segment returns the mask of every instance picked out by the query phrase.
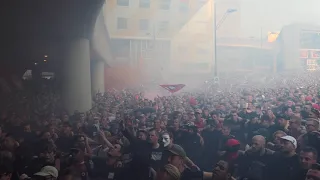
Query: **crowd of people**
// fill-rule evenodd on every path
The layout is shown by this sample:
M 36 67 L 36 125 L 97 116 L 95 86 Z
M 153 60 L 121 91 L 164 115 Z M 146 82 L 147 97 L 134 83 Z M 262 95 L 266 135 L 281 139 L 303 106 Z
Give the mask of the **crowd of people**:
M 168 96 L 159 96 L 152 99 L 146 99 L 142 92 L 134 89 L 119 91 L 114 90 L 96 94 L 93 98 L 93 108 L 86 112 L 74 112 L 70 114 L 64 110 L 61 104 L 58 89 L 52 85 L 52 80 L 48 80 L 37 86 L 26 81 L 23 88 L 1 93 L 0 112 L 0 180 L 20 180 L 33 179 L 46 180 L 53 179 L 71 180 L 106 179 L 121 180 L 198 180 L 202 179 L 225 180 L 320 180 L 320 155 L 318 155 L 320 148 L 319 120 L 320 116 L 320 85 L 316 83 L 320 76 L 316 73 L 304 73 L 288 77 L 268 77 L 255 81 L 250 76 L 233 82 L 230 78 L 218 88 L 207 82 L 199 89 Z

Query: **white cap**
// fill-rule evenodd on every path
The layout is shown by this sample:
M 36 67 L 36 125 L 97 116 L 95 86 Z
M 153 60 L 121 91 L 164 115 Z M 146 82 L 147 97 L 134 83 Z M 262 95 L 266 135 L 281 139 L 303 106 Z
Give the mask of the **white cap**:
M 291 142 L 295 147 L 296 149 L 297 147 L 297 141 L 294 137 L 290 136 L 286 135 L 288 136 L 284 136 L 280 138 Z
M 51 176 L 57 178 L 58 176 L 58 171 L 55 167 L 51 166 L 46 166 L 42 168 L 40 172 L 34 174 L 34 175 L 39 176 Z

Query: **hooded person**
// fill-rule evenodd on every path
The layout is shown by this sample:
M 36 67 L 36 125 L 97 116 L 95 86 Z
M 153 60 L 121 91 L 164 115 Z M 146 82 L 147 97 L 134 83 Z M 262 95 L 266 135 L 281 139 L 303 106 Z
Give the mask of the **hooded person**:
M 239 141 L 235 139 L 228 139 L 225 145 L 224 151 L 225 150 L 221 156 L 221 160 L 223 160 L 229 163 L 233 163 L 232 164 L 236 162 L 240 154 L 244 154 L 242 153 L 244 152 L 240 151 L 240 147 L 241 145 Z

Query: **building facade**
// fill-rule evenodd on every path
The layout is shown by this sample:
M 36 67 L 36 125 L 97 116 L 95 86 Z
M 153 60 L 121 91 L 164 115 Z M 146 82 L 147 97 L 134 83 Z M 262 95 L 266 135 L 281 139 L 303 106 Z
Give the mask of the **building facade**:
M 108 0 L 105 5 L 104 12 L 106 23 L 111 40 L 113 54 L 119 64 L 135 67 L 140 70 L 139 73 L 144 73 L 153 78 L 170 74 L 186 74 L 198 73 L 202 74 L 211 73 L 214 65 L 213 61 L 214 55 L 214 21 L 213 17 L 214 13 L 214 0 Z M 240 7 L 238 1 L 234 0 L 227 0 L 215 3 L 217 11 L 217 23 L 220 23 L 217 33 L 217 37 L 237 37 L 240 32 Z M 226 17 L 226 12 L 230 9 L 236 9 L 238 12 Z
M 283 27 L 283 28 L 278 38 L 277 42 L 278 46 L 277 51 L 278 51 L 277 62 L 277 71 L 285 71 L 308 70 L 319 70 L 320 68 L 320 27 L 315 25 L 307 24 L 293 24 Z

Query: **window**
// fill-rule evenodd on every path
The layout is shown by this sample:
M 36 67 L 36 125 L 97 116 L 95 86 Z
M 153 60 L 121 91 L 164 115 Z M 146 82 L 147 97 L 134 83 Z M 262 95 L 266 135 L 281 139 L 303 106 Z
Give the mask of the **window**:
M 117 18 L 117 29 L 127 29 L 127 18 L 124 18 L 121 17 Z
M 159 4 L 159 8 L 163 10 L 169 10 L 170 8 L 171 0 L 160 0 Z
M 140 19 L 140 26 L 139 24 L 140 30 L 144 31 L 149 29 L 149 20 L 147 19 Z
M 158 25 L 158 30 L 161 31 L 166 31 L 168 29 L 169 23 L 168 21 L 160 21 Z
M 117 0 L 117 5 L 120 6 L 129 6 L 129 0 Z
M 183 0 L 185 1 L 180 1 L 180 5 L 179 8 L 180 12 L 188 12 L 189 8 L 189 0 Z
M 139 5 L 140 8 L 150 8 L 150 0 L 140 0 Z

